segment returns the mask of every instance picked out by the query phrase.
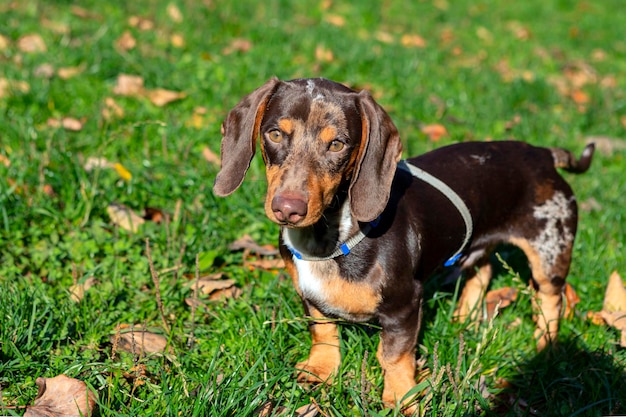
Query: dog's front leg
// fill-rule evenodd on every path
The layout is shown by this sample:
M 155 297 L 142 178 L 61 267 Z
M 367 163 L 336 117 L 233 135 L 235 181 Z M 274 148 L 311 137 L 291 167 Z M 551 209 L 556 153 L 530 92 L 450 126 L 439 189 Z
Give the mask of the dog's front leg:
M 386 406 L 391 407 L 401 406 L 403 414 L 412 415 L 418 408 L 417 401 L 413 398 L 404 398 L 409 391 L 415 386 L 416 366 L 416 346 L 421 318 L 421 286 L 416 283 L 415 297 L 409 303 L 392 312 L 380 316 L 380 323 L 382 327 L 381 337 L 377 353 L 377 357 L 384 374 L 384 386 L 382 398 Z
M 301 370 L 297 378 L 299 382 L 330 382 L 333 376 L 339 369 L 341 358 L 340 351 L 339 336 L 337 324 L 326 317 L 316 308 L 306 300 L 303 300 L 304 305 L 310 319 L 309 328 L 312 340 L 312 346 L 310 350 L 309 357 L 304 361 L 297 364 L 296 368 Z

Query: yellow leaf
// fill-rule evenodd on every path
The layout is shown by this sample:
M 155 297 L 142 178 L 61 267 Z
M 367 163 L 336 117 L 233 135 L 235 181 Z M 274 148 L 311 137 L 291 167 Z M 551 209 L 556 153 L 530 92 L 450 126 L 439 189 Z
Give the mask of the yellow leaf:
M 60 68 L 57 70 L 57 74 L 61 79 L 66 80 L 71 78 L 80 74 L 85 70 L 86 66 L 85 64 L 81 64 L 81 65 L 74 67 L 68 67 Z
M 155 105 L 161 107 L 171 102 L 183 99 L 187 95 L 184 93 L 159 88 L 152 90 L 147 90 L 145 93 L 149 100 Z
M 176 23 L 180 23 L 183 21 L 183 17 L 182 13 L 178 7 L 173 3 L 169 3 L 167 7 L 167 13 L 171 20 Z
M 401 44 L 406 47 L 410 47 L 423 48 L 426 46 L 426 41 L 420 36 L 416 34 L 406 34 L 402 36 L 401 40 Z
M 132 175 L 123 165 L 119 163 L 115 163 L 113 166 L 114 169 L 122 179 L 126 181 L 130 181 L 132 179 Z
M 45 43 L 42 37 L 38 34 L 29 34 L 25 35 L 18 39 L 17 44 L 19 50 L 26 53 L 33 53 L 46 52 L 47 48 Z

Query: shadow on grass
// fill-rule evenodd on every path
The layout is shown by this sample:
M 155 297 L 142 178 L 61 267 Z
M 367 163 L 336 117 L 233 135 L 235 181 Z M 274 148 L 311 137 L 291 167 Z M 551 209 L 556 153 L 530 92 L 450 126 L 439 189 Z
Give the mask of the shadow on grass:
M 605 416 L 626 415 L 626 365 L 620 362 L 608 351 L 588 351 L 578 339 L 561 341 L 555 348 L 538 354 L 528 361 L 517 365 L 517 372 L 507 378 L 502 391 L 494 397 L 493 407 L 486 415 L 535 416 Z

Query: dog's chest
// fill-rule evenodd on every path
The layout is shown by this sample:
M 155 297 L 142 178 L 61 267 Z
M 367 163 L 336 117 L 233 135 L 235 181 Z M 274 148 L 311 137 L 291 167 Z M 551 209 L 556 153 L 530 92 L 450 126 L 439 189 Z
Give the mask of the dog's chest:
M 366 282 L 356 282 L 347 280 L 341 277 L 339 268 L 335 261 L 308 261 L 293 259 L 298 273 L 298 284 L 303 297 L 311 302 L 326 315 L 339 317 L 351 321 L 366 321 L 373 317 L 381 300 L 381 296 L 379 292 Z

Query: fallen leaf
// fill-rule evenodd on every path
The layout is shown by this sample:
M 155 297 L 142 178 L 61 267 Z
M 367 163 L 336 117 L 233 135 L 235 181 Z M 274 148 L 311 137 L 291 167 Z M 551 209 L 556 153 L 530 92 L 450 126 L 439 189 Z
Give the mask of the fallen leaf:
M 131 32 L 127 30 L 116 40 L 115 45 L 118 48 L 123 51 L 127 51 L 131 50 L 136 47 L 137 43 L 136 39 L 133 36 Z
M 590 198 L 580 202 L 580 209 L 583 211 L 589 212 L 596 211 L 601 211 L 603 207 L 594 197 L 590 197 Z
M 113 93 L 117 95 L 128 96 L 140 96 L 144 94 L 144 79 L 140 76 L 124 74 L 119 74 L 117 78 L 117 82 L 113 89 Z
M 303 406 L 302 406 L 295 410 L 295 416 L 300 417 L 313 417 L 318 415 L 319 413 L 318 407 L 313 404 L 307 404 Z
M 86 384 L 82 381 L 62 375 L 59 375 L 53 378 L 37 378 L 36 383 L 39 388 L 38 395 L 32 406 L 28 406 L 26 411 L 23 417 L 81 417 L 93 415 L 95 411 L 97 398 L 96 393 L 89 389 Z
M 46 52 L 47 48 L 45 43 L 42 37 L 38 34 L 30 34 L 22 36 L 18 39 L 17 44 L 18 49 L 23 52 L 28 53 L 33 53 Z
M 375 33 L 375 38 L 379 41 L 383 43 L 390 44 L 394 42 L 394 38 L 393 35 L 387 32 L 383 31 L 379 31 Z
M 626 313 L 626 289 L 620 275 L 617 271 L 613 271 L 609 278 L 605 294 L 603 305 L 603 311 L 610 313 L 617 312 L 621 312 Z
M 185 45 L 185 40 L 182 34 L 176 33 L 175 33 L 170 36 L 170 41 L 172 45 L 176 48 L 183 48 Z
M 587 319 L 591 321 L 593 323 L 592 324 L 600 326 L 605 324 L 605 321 L 603 317 L 601 312 L 591 312 L 591 311 L 587 313 Z
M 122 179 L 126 181 L 130 181 L 132 179 L 132 175 L 122 164 L 118 163 L 114 163 L 112 167 Z
M 581 90 L 574 90 L 570 95 L 573 101 L 577 104 L 586 104 L 590 102 L 590 98 L 588 94 L 585 92 Z
M 496 308 L 497 307 L 501 309 L 506 307 L 516 300 L 517 296 L 517 289 L 510 287 L 504 287 L 499 289 L 488 291 L 485 297 L 485 301 L 487 312 L 487 318 L 490 319 L 494 316 Z
M 329 63 L 334 61 L 334 56 L 333 51 L 321 45 L 317 45 L 315 52 L 315 57 L 316 61 Z
M 613 327 L 621 332 L 620 347 L 626 347 L 626 311 L 619 311 L 609 312 L 602 310 L 601 315 L 604 320 L 608 325 Z
M 94 277 L 88 277 L 84 282 L 73 285 L 69 288 L 70 295 L 70 299 L 75 302 L 80 302 L 84 298 L 85 292 L 91 288 L 95 284 L 96 280 Z
M 151 30 L 154 28 L 154 22 L 146 18 L 141 17 L 137 16 L 132 16 L 128 18 L 128 23 L 131 27 L 135 27 L 142 31 L 146 31 Z
M 215 275 L 204 276 L 190 281 L 185 285 L 189 288 L 193 289 L 197 287 L 201 294 L 208 295 L 210 300 L 214 301 L 229 298 L 237 298 L 241 295 L 242 291 L 239 287 L 235 286 L 236 282 L 232 279 L 225 278 L 225 274 L 213 274 Z M 193 303 L 193 300 L 190 299 L 187 304 Z
M 222 55 L 229 55 L 233 53 L 238 52 L 246 53 L 251 49 L 253 45 L 251 41 L 246 39 L 240 38 L 234 38 L 229 45 L 222 49 Z
M 334 14 L 329 14 L 324 17 L 325 21 L 330 24 L 337 27 L 344 27 L 346 23 L 346 19 L 343 16 Z
M 16 92 L 21 93 L 28 93 L 30 90 L 30 86 L 27 82 L 23 81 L 11 80 L 4 78 L 0 78 L 0 99 L 12 95 Z
M 566 300 L 564 312 L 564 317 L 569 319 L 573 318 L 574 312 L 575 307 L 581 300 L 577 294 L 572 286 L 568 283 L 566 283 L 565 288 L 565 300 Z
M 70 7 L 70 9 L 71 13 L 76 16 L 80 18 L 87 19 L 93 19 L 97 20 L 101 18 L 101 16 L 83 7 L 82 7 L 74 5 Z
M 421 126 L 421 131 L 427 136 L 430 141 L 435 142 L 439 141 L 440 139 L 448 134 L 447 130 L 444 125 L 438 124 L 429 124 Z
M 221 161 L 220 157 L 207 146 L 205 146 L 202 150 L 202 155 L 206 161 L 218 167 L 221 166 Z
M 156 223 L 160 223 L 164 221 L 165 219 L 169 217 L 167 213 L 160 209 L 152 207 L 146 207 L 144 211 L 144 215 L 143 218 L 148 221 L 151 221 Z
M 86 68 L 86 64 L 81 64 L 81 65 L 73 67 L 66 67 L 60 68 L 57 70 L 57 74 L 61 79 L 66 80 L 74 77 L 82 73 Z
M 591 136 L 585 138 L 586 143 L 592 142 L 595 143 L 596 150 L 606 156 L 611 156 L 620 151 L 626 150 L 626 139 L 619 138 L 615 137 L 597 136 Z M 626 118 L 624 122 L 625 123 L 624 127 L 626 127 Z
M 49 63 L 43 63 L 35 68 L 33 72 L 34 76 L 43 78 L 48 79 L 52 78 L 55 74 L 55 69 L 53 65 Z
M 167 13 L 171 20 L 175 23 L 182 23 L 183 21 L 183 15 L 179 8 L 174 3 L 170 3 L 167 7 Z
M 145 94 L 152 103 L 157 106 L 160 107 L 164 106 L 169 103 L 175 101 L 182 99 L 186 97 L 186 93 L 178 92 L 159 88 L 152 90 L 146 90 Z
M 167 347 L 168 339 L 162 335 L 144 330 L 139 326 L 127 325 L 119 325 L 117 329 L 121 329 L 118 334 L 111 336 L 112 342 L 117 345 L 117 349 L 138 355 L 146 353 L 164 353 Z
M 271 256 L 278 255 L 278 249 L 271 245 L 262 246 L 255 242 L 251 236 L 246 234 L 229 245 L 228 249 L 232 251 L 247 250 L 251 253 L 262 256 Z
M 426 43 L 425 39 L 420 36 L 416 34 L 404 34 L 401 38 L 401 42 L 402 46 L 407 47 L 423 48 L 426 47 Z
M 10 44 L 10 42 L 8 38 L 0 34 L 0 51 L 2 51 L 8 48 Z
M 75 118 L 69 117 L 65 117 L 61 119 L 61 124 L 64 129 L 72 131 L 78 131 L 82 130 L 83 126 L 83 122 L 82 121 Z
M 89 157 L 84 164 L 83 167 L 85 171 L 90 172 L 95 169 L 112 168 L 114 164 L 105 158 L 101 157 Z
M 124 111 L 122 107 L 111 97 L 106 97 L 104 101 L 104 107 L 101 112 L 103 118 L 107 120 L 111 120 L 113 118 L 120 118 L 124 117 Z
M 244 265 L 250 269 L 256 270 L 260 270 L 273 271 L 285 268 L 285 264 L 282 258 L 275 258 L 273 259 L 260 259 L 244 260 Z
M 145 223 L 145 220 L 125 205 L 116 203 L 108 204 L 107 212 L 113 224 L 133 233 L 136 233 L 141 225 Z
M 0 164 L 1 164 L 8 168 L 9 166 L 10 168 L 11 163 L 8 157 L 0 153 Z

